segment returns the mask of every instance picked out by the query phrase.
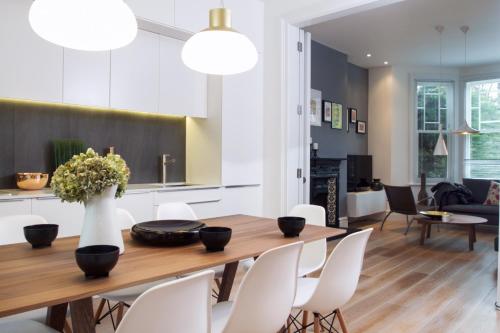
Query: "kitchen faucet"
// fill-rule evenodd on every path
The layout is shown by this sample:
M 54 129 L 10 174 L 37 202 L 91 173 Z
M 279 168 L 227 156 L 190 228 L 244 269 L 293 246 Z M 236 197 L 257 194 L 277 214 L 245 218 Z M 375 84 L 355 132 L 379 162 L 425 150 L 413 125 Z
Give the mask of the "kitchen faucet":
M 176 159 L 172 158 L 171 159 L 169 154 L 163 154 L 162 157 L 162 184 L 165 186 L 167 182 L 167 166 L 172 164 L 176 162 Z

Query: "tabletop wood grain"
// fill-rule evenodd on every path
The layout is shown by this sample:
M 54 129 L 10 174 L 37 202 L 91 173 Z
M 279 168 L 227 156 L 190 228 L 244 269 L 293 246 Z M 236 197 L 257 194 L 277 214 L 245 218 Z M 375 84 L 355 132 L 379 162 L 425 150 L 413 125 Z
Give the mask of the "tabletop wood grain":
M 207 253 L 201 243 L 175 248 L 145 246 L 132 240 L 128 232 L 124 232 L 125 252 L 108 278 L 87 280 L 76 264 L 74 254 L 78 241 L 78 237 L 57 239 L 50 248 L 33 250 L 28 243 L 0 246 L 0 317 L 35 309 L 83 299 L 106 292 L 160 279 L 184 274 L 256 256 L 272 248 L 298 241 L 309 242 L 343 234 L 346 230 L 306 225 L 299 238 L 283 238 L 275 220 L 243 215 L 225 217 L 203 220 L 208 226 L 227 226 L 233 228 L 233 237 L 224 252 Z

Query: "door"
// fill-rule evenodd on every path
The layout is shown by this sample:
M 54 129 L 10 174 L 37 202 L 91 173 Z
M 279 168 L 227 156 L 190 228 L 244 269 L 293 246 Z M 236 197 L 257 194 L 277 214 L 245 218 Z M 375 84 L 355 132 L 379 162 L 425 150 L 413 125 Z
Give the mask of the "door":
M 306 39 L 306 35 L 304 31 L 294 26 L 288 25 L 286 29 L 286 44 L 287 53 L 286 57 L 287 83 L 286 89 L 287 101 L 287 120 L 286 179 L 286 212 L 290 211 L 295 205 L 308 202 L 308 192 L 307 188 L 308 180 L 308 174 L 306 173 L 309 168 L 309 132 L 308 128 L 309 124 L 308 113 L 309 107 L 306 102 L 307 96 L 305 86 L 310 81 L 306 77 L 309 73 L 305 54 L 309 54 L 306 49 L 311 44 Z

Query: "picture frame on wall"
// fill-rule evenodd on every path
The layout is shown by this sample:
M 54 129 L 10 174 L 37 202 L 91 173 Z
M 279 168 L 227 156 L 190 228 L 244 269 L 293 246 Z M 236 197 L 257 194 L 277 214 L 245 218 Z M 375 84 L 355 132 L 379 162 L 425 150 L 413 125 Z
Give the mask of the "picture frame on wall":
M 313 126 L 321 126 L 322 122 L 322 92 L 318 90 L 312 89 L 311 88 L 310 113 L 310 125 Z
M 349 119 L 350 123 L 356 124 L 357 122 L 357 109 L 355 108 L 349 108 Z
M 332 116 L 331 125 L 333 129 L 343 129 L 343 108 L 342 104 L 334 103 L 332 103 Z
M 332 120 L 332 102 L 327 100 L 323 100 L 323 121 L 326 122 L 331 122 Z
M 356 130 L 357 133 L 360 134 L 366 134 L 367 130 L 367 125 L 365 121 L 357 121 Z
M 349 108 L 346 113 L 346 130 L 348 134 L 350 131 L 350 113 Z

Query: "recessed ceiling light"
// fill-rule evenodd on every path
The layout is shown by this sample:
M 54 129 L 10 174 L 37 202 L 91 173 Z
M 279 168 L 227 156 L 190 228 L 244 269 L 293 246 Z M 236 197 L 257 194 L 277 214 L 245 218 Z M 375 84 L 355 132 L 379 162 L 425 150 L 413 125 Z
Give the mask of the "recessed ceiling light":
M 371 53 L 367 53 L 366 56 L 367 57 L 369 58 L 373 56 L 372 55 Z
M 388 61 L 384 61 L 384 65 L 388 65 L 390 63 Z

